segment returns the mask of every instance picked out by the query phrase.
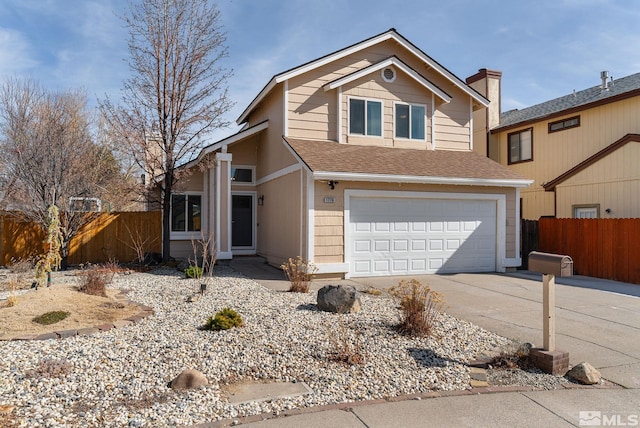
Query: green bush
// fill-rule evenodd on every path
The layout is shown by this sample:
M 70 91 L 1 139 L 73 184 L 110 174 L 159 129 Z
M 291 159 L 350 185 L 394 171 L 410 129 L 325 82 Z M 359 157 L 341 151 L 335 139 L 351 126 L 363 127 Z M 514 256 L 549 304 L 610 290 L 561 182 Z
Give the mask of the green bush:
M 184 271 L 186 278 L 202 278 L 203 274 L 203 270 L 202 268 L 197 266 L 192 265 L 187 268 Z
M 39 324 L 46 325 L 50 325 L 58 322 L 63 320 L 69 316 L 69 312 L 61 311 L 51 311 L 53 312 L 48 312 L 39 316 L 34 318 L 33 321 Z
M 242 317 L 235 311 L 229 308 L 225 308 L 215 314 L 215 317 L 209 317 L 204 327 L 205 330 L 215 330 L 213 331 L 226 330 L 235 327 L 239 327 L 243 325 Z

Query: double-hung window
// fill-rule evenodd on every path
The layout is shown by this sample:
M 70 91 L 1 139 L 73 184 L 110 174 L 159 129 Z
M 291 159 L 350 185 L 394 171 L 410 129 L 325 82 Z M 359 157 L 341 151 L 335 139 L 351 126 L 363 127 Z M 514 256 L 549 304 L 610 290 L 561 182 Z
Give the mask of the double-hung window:
M 201 230 L 201 220 L 202 196 L 194 194 L 173 194 L 171 197 L 171 232 L 192 232 Z
M 395 137 L 418 140 L 425 140 L 425 124 L 426 108 L 422 105 L 414 105 L 397 103 L 395 106 Z
M 509 164 L 512 164 L 532 160 L 532 152 L 533 154 L 532 146 L 533 142 L 532 135 L 532 127 L 524 130 L 508 134 L 508 154 Z
M 355 135 L 378 136 L 382 136 L 382 101 L 369 100 L 354 98 L 349 98 L 349 133 Z

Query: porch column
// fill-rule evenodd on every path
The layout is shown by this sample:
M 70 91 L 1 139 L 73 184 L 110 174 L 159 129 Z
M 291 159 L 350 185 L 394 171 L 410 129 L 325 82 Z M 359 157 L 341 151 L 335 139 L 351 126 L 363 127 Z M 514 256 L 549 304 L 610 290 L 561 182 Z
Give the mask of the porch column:
M 217 259 L 223 260 L 232 258 L 231 243 L 231 224 L 232 220 L 231 211 L 231 167 L 232 153 L 216 153 L 215 159 L 216 163 L 215 190 L 215 220 L 216 224 L 215 233 L 215 238 L 217 245 Z

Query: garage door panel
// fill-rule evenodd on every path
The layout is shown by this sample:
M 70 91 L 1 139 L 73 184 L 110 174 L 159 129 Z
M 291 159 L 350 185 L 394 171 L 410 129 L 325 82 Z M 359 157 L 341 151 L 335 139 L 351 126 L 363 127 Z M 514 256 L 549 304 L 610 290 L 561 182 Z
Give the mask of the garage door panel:
M 352 263 L 352 275 L 359 276 L 447 272 L 495 271 L 496 227 L 496 202 L 492 200 L 468 200 L 369 198 L 351 197 L 348 229 L 351 250 L 348 258 Z

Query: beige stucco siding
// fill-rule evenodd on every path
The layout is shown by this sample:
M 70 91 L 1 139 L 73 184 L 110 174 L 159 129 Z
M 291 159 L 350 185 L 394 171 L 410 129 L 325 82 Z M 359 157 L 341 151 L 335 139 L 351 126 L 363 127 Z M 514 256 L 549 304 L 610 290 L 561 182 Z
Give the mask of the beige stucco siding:
M 302 194 L 301 171 L 299 170 L 257 186 L 257 192 L 259 196 L 264 195 L 264 205 L 257 207 L 257 253 L 266 258 L 269 263 L 278 266 L 287 259 L 302 255 L 300 247 L 302 222 L 301 215 Z
M 640 170 L 636 164 L 640 158 L 640 143 L 631 142 L 620 148 L 594 164 L 558 185 L 556 189 L 558 201 L 557 218 L 573 218 L 573 205 L 599 205 L 601 218 L 615 218 L 640 217 Z M 605 212 L 608 207 L 612 211 L 609 213 Z
M 349 189 L 366 190 L 382 190 L 423 192 L 505 194 L 507 224 L 506 225 L 506 242 L 505 253 L 507 258 L 516 258 L 516 233 L 518 221 L 516 215 L 516 193 L 515 189 L 489 187 L 429 185 L 388 183 L 346 182 L 341 181 L 336 189 L 332 190 L 324 182 L 315 182 L 315 198 L 314 259 L 314 263 L 335 263 L 344 261 L 344 229 L 345 225 L 344 212 L 344 192 Z M 334 198 L 335 202 L 329 203 L 324 202 L 325 197 Z
M 510 168 L 527 178 L 535 180 L 531 187 L 522 191 L 523 203 L 523 218 L 536 219 L 542 216 L 554 215 L 554 197 L 552 192 L 544 192 L 542 184 L 551 181 L 609 145 L 630 133 L 640 133 L 640 96 L 612 103 L 596 107 L 583 111 L 542 121 L 515 129 L 506 130 L 492 136 L 492 140 L 499 148 L 497 160 L 504 165 L 508 165 L 508 134 L 531 127 L 533 128 L 533 161 L 510 165 Z M 548 133 L 548 123 L 580 115 L 580 126 L 552 133 Z M 565 201 L 559 196 L 557 202 L 558 209 L 565 210 L 570 201 Z

